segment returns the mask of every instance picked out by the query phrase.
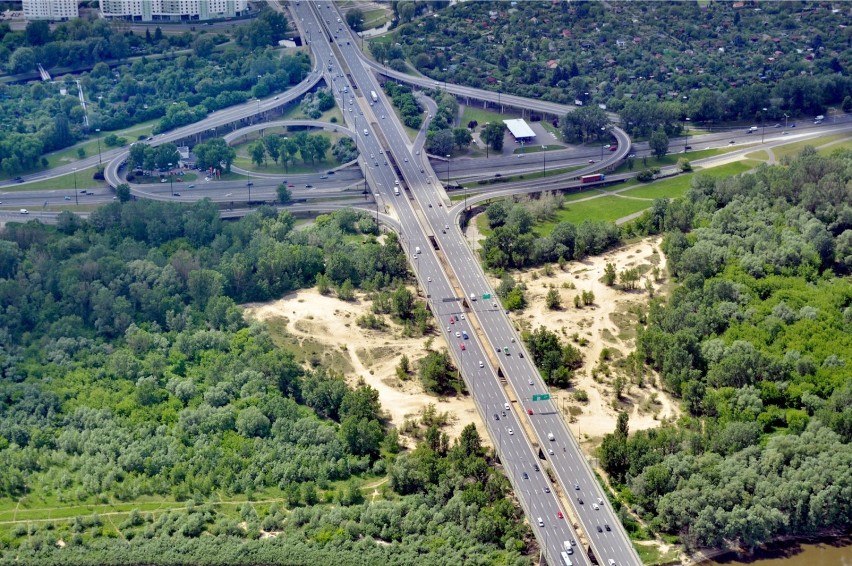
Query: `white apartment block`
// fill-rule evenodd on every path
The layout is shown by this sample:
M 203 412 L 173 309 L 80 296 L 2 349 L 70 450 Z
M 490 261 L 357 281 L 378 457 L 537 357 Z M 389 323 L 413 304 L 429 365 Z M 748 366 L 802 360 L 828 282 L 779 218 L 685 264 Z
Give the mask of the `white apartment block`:
M 102 17 L 109 19 L 123 19 L 133 21 L 195 21 L 242 16 L 247 10 L 248 0 L 101 0 L 100 4 Z
M 78 0 L 23 0 L 23 11 L 26 20 L 40 20 L 63 21 L 79 17 L 78 6 Z

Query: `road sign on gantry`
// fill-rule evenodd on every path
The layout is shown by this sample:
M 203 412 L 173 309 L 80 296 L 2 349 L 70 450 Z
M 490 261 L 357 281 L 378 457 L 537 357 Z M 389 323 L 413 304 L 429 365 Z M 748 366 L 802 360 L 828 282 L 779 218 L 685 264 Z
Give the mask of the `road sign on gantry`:
M 482 295 L 482 299 L 485 300 L 491 299 L 491 294 L 489 293 L 487 293 Z
M 542 401 L 549 400 L 550 398 L 550 394 L 535 394 L 533 395 L 532 396 L 532 401 Z

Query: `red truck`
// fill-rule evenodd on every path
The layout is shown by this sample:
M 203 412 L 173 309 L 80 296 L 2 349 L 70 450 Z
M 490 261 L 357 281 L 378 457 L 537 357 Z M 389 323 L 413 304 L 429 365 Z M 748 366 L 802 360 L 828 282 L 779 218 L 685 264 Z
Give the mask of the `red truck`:
M 581 176 L 580 179 L 581 183 L 590 183 L 605 180 L 605 174 L 593 174 L 589 175 Z

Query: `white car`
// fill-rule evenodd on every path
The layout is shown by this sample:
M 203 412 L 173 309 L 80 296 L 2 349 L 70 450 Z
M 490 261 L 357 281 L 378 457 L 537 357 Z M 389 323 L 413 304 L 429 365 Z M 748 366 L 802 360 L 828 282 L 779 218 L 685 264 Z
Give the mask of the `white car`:
M 465 320 L 465 315 L 462 313 L 460 316 L 461 320 Z
M 554 452 L 552 448 L 548 448 L 548 451 L 549 455 L 554 455 Z
M 484 368 L 484 364 L 483 361 L 479 361 L 479 366 L 480 368 Z
M 598 510 L 600 509 L 598 504 L 597 503 L 593 503 L 593 509 Z
M 513 435 L 513 430 L 512 428 L 508 428 L 507 430 L 509 435 Z
M 431 277 L 427 277 L 427 282 L 431 282 L 432 280 L 432 278 Z
M 450 332 L 451 331 L 451 327 L 449 326 L 446 327 L 447 332 Z
M 458 338 L 462 337 L 461 336 L 460 332 L 456 331 L 458 332 L 455 332 L 455 336 Z

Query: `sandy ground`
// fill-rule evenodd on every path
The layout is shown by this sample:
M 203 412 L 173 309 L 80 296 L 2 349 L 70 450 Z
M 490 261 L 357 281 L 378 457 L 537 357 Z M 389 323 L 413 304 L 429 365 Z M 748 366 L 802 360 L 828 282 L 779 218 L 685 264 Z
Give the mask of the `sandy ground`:
M 246 305 L 246 316 L 260 320 L 286 319 L 286 332 L 297 340 L 308 340 L 330 350 L 335 350 L 343 355 L 328 365 L 334 369 L 343 372 L 350 384 L 355 385 L 360 379 L 378 390 L 381 404 L 394 426 L 401 427 L 406 419 L 419 417 L 427 405 L 434 404 L 439 413 L 450 413 L 450 424 L 443 430 L 452 438 L 456 438 L 467 424 L 475 423 L 485 444 L 489 444 L 486 431 L 470 397 L 452 398 L 441 398 L 425 393 L 416 375 L 417 362 L 427 354 L 425 347 L 428 338 L 409 338 L 402 335 L 401 328 L 385 317 L 391 327 L 384 331 L 367 330 L 356 325 L 354 320 L 370 311 L 370 302 L 360 298 L 352 302 L 342 301 L 333 296 L 323 296 L 314 289 L 298 291 L 271 303 Z M 412 375 L 408 381 L 402 381 L 396 377 L 396 368 L 403 353 L 409 358 Z M 443 337 L 434 336 L 432 349 L 443 349 L 447 347 Z
M 657 387 L 658 378 L 649 371 L 641 386 L 629 381 L 621 400 L 616 401 L 612 389 L 612 383 L 616 375 L 625 373 L 614 366 L 614 361 L 629 354 L 635 347 L 635 325 L 637 317 L 630 312 L 630 308 L 647 304 L 649 297 L 644 287 L 646 278 L 653 278 L 651 268 L 659 267 L 660 278 L 652 282 L 654 293 L 664 292 L 666 283 L 665 257 L 659 249 L 660 238 L 655 237 L 579 262 L 569 262 L 562 271 L 557 264 L 552 265 L 552 274 L 547 276 L 542 268 L 513 272 L 512 276 L 526 284 L 528 305 L 525 310 L 511 316 L 518 328 L 533 330 L 541 326 L 558 333 L 562 339 L 580 348 L 584 355 L 584 365 L 577 373 L 570 389 L 554 391 L 571 429 L 582 440 L 585 450 L 589 452 L 598 445 L 603 435 L 614 430 L 618 412 L 625 411 L 630 415 L 629 426 L 632 431 L 657 427 L 663 419 L 675 419 L 681 414 L 677 402 Z M 617 272 L 630 268 L 638 268 L 642 276 L 635 291 L 627 291 L 605 285 L 601 280 L 607 263 L 614 263 Z M 547 310 L 544 297 L 552 286 L 560 293 L 562 308 L 558 310 Z M 613 352 L 614 358 L 608 364 L 609 376 L 602 371 L 593 372 L 605 347 Z M 593 305 L 577 309 L 572 300 L 583 291 L 593 291 L 595 299 Z M 584 389 L 588 396 L 588 402 L 576 402 L 573 392 Z M 473 220 L 469 224 L 469 233 L 477 242 L 481 237 Z M 575 334 L 588 342 L 584 347 L 572 338 Z

